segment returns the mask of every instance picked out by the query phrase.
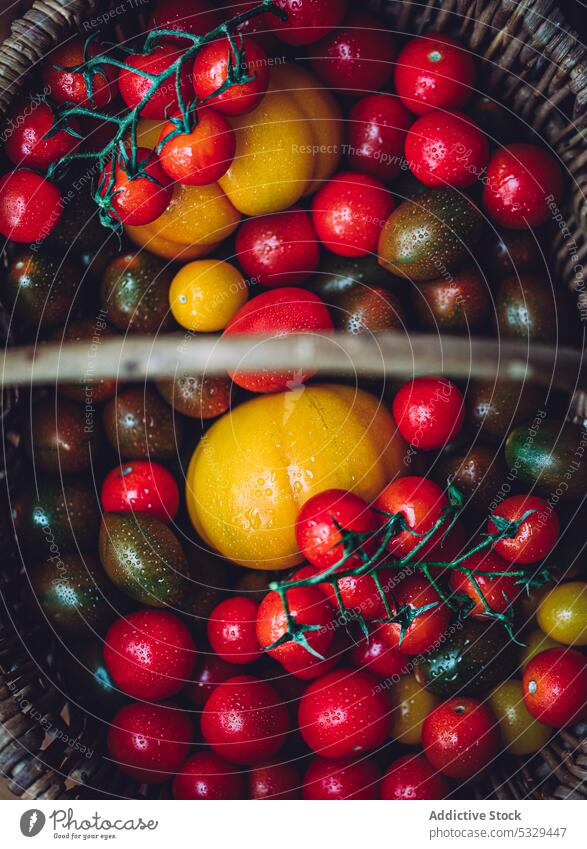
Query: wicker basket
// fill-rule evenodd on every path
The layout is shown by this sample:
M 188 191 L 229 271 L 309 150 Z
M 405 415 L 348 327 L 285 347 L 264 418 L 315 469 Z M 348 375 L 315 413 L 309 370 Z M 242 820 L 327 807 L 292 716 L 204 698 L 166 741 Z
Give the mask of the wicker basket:
M 485 85 L 544 137 L 561 158 L 573 182 L 563 213 L 575 242 L 573 251 L 569 250 L 569 236 L 560 229 L 553 238 L 550 261 L 557 277 L 576 293 L 580 310 L 587 310 L 587 295 L 581 275 L 587 256 L 585 187 L 587 183 L 587 149 L 582 136 L 587 124 L 587 54 L 552 0 L 419 0 L 372 0 L 370 5 L 397 33 L 447 30 L 457 35 L 484 60 Z M 116 770 L 104 756 L 104 729 L 73 704 L 67 704 L 46 669 L 43 637 L 21 608 L 18 590 L 19 559 L 14 552 L 2 560 L 0 635 L 0 771 L 8 778 L 11 791 L 18 796 L 39 799 L 126 797 L 162 792 L 157 788 L 143 789 Z M 480 798 L 587 798 L 587 729 L 579 728 L 558 733 L 541 752 L 528 759 L 504 759 L 483 785 L 470 790 Z M 16 94 L 27 83 L 27 73 L 51 48 L 80 27 L 81 22 L 109 6 L 108 0 L 37 0 L 22 18 L 12 23 L 12 34 L 0 48 L 0 115 L 5 115 Z M 10 448 L 3 457 L 12 470 L 17 460 L 18 426 L 17 393 L 11 389 L 3 398 L 3 432 Z M 11 526 L 3 499 L 0 532 L 3 553 L 10 551 Z M 587 418 L 585 393 L 576 392 L 572 404 L 573 416 L 582 421 Z

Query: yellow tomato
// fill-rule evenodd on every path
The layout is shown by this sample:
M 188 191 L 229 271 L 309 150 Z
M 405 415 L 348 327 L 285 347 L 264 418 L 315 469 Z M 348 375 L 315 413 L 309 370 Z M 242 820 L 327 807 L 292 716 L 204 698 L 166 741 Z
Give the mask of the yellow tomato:
M 311 125 L 293 97 L 285 92 L 268 91 L 257 108 L 249 113 L 231 118 L 237 141 L 235 156 L 230 167 L 219 183 L 234 206 L 244 214 L 255 216 L 282 211 L 292 206 L 303 194 L 313 173 L 314 165 L 312 151 L 314 137 Z
M 241 274 L 232 264 L 219 260 L 210 259 L 191 262 L 182 267 L 174 277 L 169 290 L 169 302 L 173 316 L 180 325 L 192 331 L 201 332 L 215 332 L 223 329 L 241 306 L 247 301 L 248 288 Z
M 370 501 L 402 470 L 406 446 L 391 415 L 373 395 L 350 387 L 331 384 L 312 386 L 256 398 L 244 403 L 219 419 L 202 438 L 191 459 L 186 482 L 186 497 L 192 523 L 202 538 L 222 555 L 242 565 L 259 569 L 282 569 L 296 565 L 302 558 L 296 545 L 294 525 L 299 509 L 308 498 L 328 488 L 347 489 Z
M 541 629 L 552 638 L 566 645 L 587 645 L 587 582 L 574 581 L 561 584 L 543 596 L 537 611 L 537 621 Z
M 212 253 L 219 243 L 208 245 L 183 245 L 173 242 L 166 238 L 152 233 L 150 229 L 151 225 L 146 225 L 138 227 L 126 225 L 124 230 L 132 242 L 141 248 L 145 248 L 150 252 L 162 258 L 186 262 Z
M 166 122 L 164 119 L 140 119 L 137 123 L 137 146 L 149 149 L 153 149 L 157 146 L 162 129 Z
M 526 644 L 521 648 L 519 660 L 519 665 L 522 670 L 529 661 L 538 654 L 551 648 L 560 647 L 561 644 L 552 639 L 546 635 L 540 629 L 536 629 L 526 635 L 522 638 Z
M 527 709 L 523 699 L 521 682 L 516 680 L 510 680 L 502 683 L 492 692 L 489 698 L 490 705 L 499 723 L 502 739 L 505 746 L 510 752 L 516 755 L 526 755 L 537 751 L 542 748 L 552 733 L 552 729 L 534 718 Z
M 391 738 L 403 744 L 410 745 L 415 745 L 421 742 L 422 727 L 424 720 L 430 711 L 439 704 L 440 700 L 417 681 L 413 675 L 401 676 L 399 681 L 393 685 L 390 691 L 392 710 L 392 719 Z

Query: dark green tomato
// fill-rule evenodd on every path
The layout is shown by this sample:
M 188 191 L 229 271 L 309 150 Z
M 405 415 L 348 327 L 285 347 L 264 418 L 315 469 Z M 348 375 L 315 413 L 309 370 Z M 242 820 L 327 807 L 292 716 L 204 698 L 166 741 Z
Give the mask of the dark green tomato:
M 170 266 L 147 252 L 136 254 L 125 254 L 114 259 L 108 266 L 102 279 L 101 290 L 101 304 L 112 324 L 124 332 L 152 334 L 168 331 L 174 324 L 169 308 L 169 289 L 174 272 Z
M 488 270 L 499 277 L 522 275 L 535 270 L 541 266 L 542 259 L 537 239 L 530 231 L 503 231 L 499 233 L 492 232 L 488 237 L 489 245 L 485 254 Z
M 498 331 L 502 336 L 547 343 L 553 343 L 565 336 L 567 320 L 566 311 L 553 290 L 552 285 L 544 278 L 536 276 L 511 276 L 502 280 L 497 288 L 495 300 L 495 308 Z
M 76 634 L 103 633 L 117 616 L 117 606 L 112 599 L 112 587 L 96 557 L 92 555 L 81 557 L 76 554 L 66 554 L 62 556 L 58 553 L 30 569 L 29 575 L 35 599 L 50 623 L 58 633 Z
M 74 647 L 68 649 L 64 647 L 58 657 L 58 666 L 63 694 L 72 704 L 77 705 L 92 716 L 108 719 L 124 705 L 127 699 L 115 685 L 105 667 L 103 653 L 103 642 L 97 638 L 89 640 L 77 640 Z
M 533 424 L 518 427 L 511 432 L 506 442 L 505 455 L 508 466 L 516 472 L 517 478 L 520 482 L 536 489 L 536 493 L 546 495 L 553 499 L 567 501 L 583 497 L 587 489 L 587 430 L 576 424 L 552 420 L 537 419 Z
M 36 486 L 31 482 L 21 489 L 12 502 L 12 514 L 19 543 L 25 552 L 41 556 L 51 555 L 62 552 L 95 548 L 100 524 L 100 510 L 97 496 L 92 485 L 84 480 L 65 480 L 43 479 L 37 481 Z
M 87 178 L 87 174 L 81 173 L 69 187 L 66 185 L 62 187 L 65 202 L 63 212 L 58 224 L 44 242 L 58 256 L 68 256 L 72 252 L 78 254 L 89 253 L 93 254 L 103 249 L 112 250 L 115 238 L 111 231 L 100 224 L 98 206 L 93 202 L 90 192 L 92 177 Z
M 490 144 L 497 145 L 503 145 L 519 139 L 520 135 L 515 125 L 516 117 L 497 101 L 483 94 L 477 94 L 472 97 L 467 106 L 467 112 L 473 120 L 477 123 L 487 136 Z
M 95 320 L 80 320 L 69 323 L 64 328 L 54 331 L 51 335 L 51 340 L 61 343 L 72 342 L 84 342 L 89 343 L 87 358 L 84 364 L 80 366 L 81 378 L 79 384 L 60 384 L 60 393 L 76 401 L 83 402 L 88 405 L 105 401 L 114 396 L 117 386 L 117 379 L 94 379 L 93 374 L 96 360 L 99 354 L 101 340 L 115 335 L 113 329 L 107 325 L 102 317 L 98 316 Z
M 401 277 L 416 280 L 432 280 L 451 272 L 467 258 L 471 256 L 481 234 L 482 220 L 480 213 L 467 196 L 452 189 L 427 190 L 414 200 L 401 203 L 389 217 L 381 232 L 378 251 L 380 263 L 391 272 Z
M 93 407 L 79 404 L 61 397 L 48 396 L 35 403 L 32 409 L 30 429 L 25 438 L 25 448 L 34 465 L 37 470 L 52 473 L 66 474 L 86 471 L 91 467 L 93 459 L 103 445 L 103 434 L 100 422 Z
M 183 427 L 181 419 L 173 414 L 172 408 L 166 404 L 158 393 L 150 387 L 139 386 L 126 388 L 106 404 L 103 411 L 103 419 L 106 435 L 110 443 L 119 456 L 126 459 L 138 459 L 165 460 L 175 456 L 181 442 Z
M 177 412 L 190 418 L 205 419 L 213 418 L 226 412 L 230 408 L 231 383 L 228 378 L 219 377 L 179 376 L 171 380 L 157 381 L 157 388 L 167 403 L 171 405 Z
M 448 479 L 461 492 L 465 500 L 465 509 L 470 516 L 481 519 L 487 516 L 491 502 L 498 493 L 507 475 L 507 468 L 500 454 L 489 448 L 476 444 L 467 453 L 448 456 L 441 455 L 432 468 L 431 475 L 439 485 L 445 486 Z
M 52 328 L 63 323 L 70 313 L 82 273 L 71 260 L 60 261 L 45 253 L 18 253 L 12 260 L 6 273 L 3 291 L 7 304 L 12 308 L 16 326 L 22 323 L 27 328 L 36 330 Z
M 107 513 L 103 517 L 99 535 L 99 553 L 102 564 L 111 581 L 123 592 L 140 603 L 155 607 L 177 604 L 186 591 L 187 560 L 178 539 L 173 532 L 163 521 L 147 514 Z
M 465 269 L 445 277 L 428 282 L 412 290 L 412 304 L 414 313 L 422 328 L 457 333 L 475 331 L 484 327 L 490 314 L 491 302 L 487 282 L 474 269 Z
M 418 659 L 415 671 L 416 680 L 430 691 L 444 698 L 456 695 L 475 695 L 491 689 L 498 683 L 508 677 L 516 661 L 516 653 L 507 632 L 501 623 L 467 619 L 461 623 L 462 627 L 451 634 L 447 640 L 434 651 Z
M 335 328 L 352 334 L 379 333 L 394 329 L 400 329 L 405 328 L 406 322 L 405 312 L 398 298 L 385 288 L 356 284 L 351 288 L 347 289 L 336 298 L 336 306 L 331 306 L 330 310 Z
M 468 385 L 466 397 L 469 420 L 474 427 L 479 430 L 483 438 L 493 442 L 502 441 L 513 427 L 523 421 L 534 418 L 545 402 L 545 391 L 536 386 L 505 381 L 491 381 L 473 380 Z
M 355 290 L 358 283 L 366 286 L 389 287 L 399 284 L 397 280 L 379 264 L 376 256 L 370 255 L 363 257 L 351 258 L 328 254 L 321 263 L 320 267 L 312 280 L 312 290 L 321 297 L 329 307 L 337 305 L 339 297 L 349 290 Z

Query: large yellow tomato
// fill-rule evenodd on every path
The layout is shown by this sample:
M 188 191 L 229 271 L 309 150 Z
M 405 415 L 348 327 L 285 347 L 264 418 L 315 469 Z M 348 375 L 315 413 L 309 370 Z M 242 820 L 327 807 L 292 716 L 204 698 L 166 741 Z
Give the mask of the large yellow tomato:
M 212 332 L 222 330 L 248 298 L 248 287 L 239 271 L 230 263 L 219 260 L 209 259 L 188 263 L 179 270 L 173 279 L 169 291 L 169 302 L 173 316 L 180 325 L 194 332 Z
M 185 262 L 205 256 L 213 252 L 219 243 L 208 245 L 182 245 L 150 231 L 151 225 L 137 226 L 126 225 L 125 230 L 130 240 L 140 248 L 145 248 L 150 252 L 162 258 Z
M 187 503 L 193 525 L 202 538 L 222 555 L 242 565 L 259 569 L 281 569 L 295 565 L 302 559 L 295 541 L 294 524 L 301 505 L 310 497 L 329 488 L 347 489 L 370 501 L 402 470 L 406 446 L 392 417 L 376 397 L 351 387 L 328 384 L 260 397 L 244 403 L 218 420 L 202 438 L 191 459 L 186 482 Z

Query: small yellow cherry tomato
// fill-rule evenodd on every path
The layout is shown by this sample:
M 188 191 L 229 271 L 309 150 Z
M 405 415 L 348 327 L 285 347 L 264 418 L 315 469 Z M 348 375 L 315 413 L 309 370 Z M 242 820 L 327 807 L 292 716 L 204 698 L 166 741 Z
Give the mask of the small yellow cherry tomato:
M 400 678 L 399 682 L 395 683 L 390 691 L 392 707 L 392 722 L 391 737 L 400 743 L 407 745 L 414 745 L 421 742 L 422 727 L 424 720 L 430 711 L 441 701 L 417 681 L 413 675 L 407 675 Z
M 541 600 L 537 613 L 537 621 L 541 629 L 552 638 L 565 645 L 587 645 L 587 582 L 575 581 L 561 584 L 548 592 Z
M 205 256 L 211 253 L 217 248 L 219 243 L 207 245 L 181 245 L 154 233 L 150 229 L 151 225 L 137 226 L 126 225 L 125 230 L 128 237 L 137 246 L 145 249 L 161 258 L 185 262 Z
M 546 743 L 552 732 L 551 728 L 535 719 L 529 712 L 524 703 L 522 692 L 521 682 L 517 680 L 510 680 L 502 683 L 492 692 L 489 698 L 490 705 L 498 721 L 504 745 L 512 753 L 516 755 L 526 755 L 538 751 Z
M 247 300 L 248 288 L 241 274 L 232 264 L 219 260 L 209 259 L 191 262 L 182 267 L 172 281 L 169 292 L 169 300 L 172 313 L 178 323 L 189 330 L 199 332 L 212 332 L 222 330 L 240 308 Z
M 541 629 L 536 629 L 526 635 L 522 638 L 526 644 L 521 648 L 519 659 L 519 666 L 522 670 L 532 658 L 538 654 L 551 648 L 560 647 L 561 644 L 557 642 L 550 637 L 545 635 Z

